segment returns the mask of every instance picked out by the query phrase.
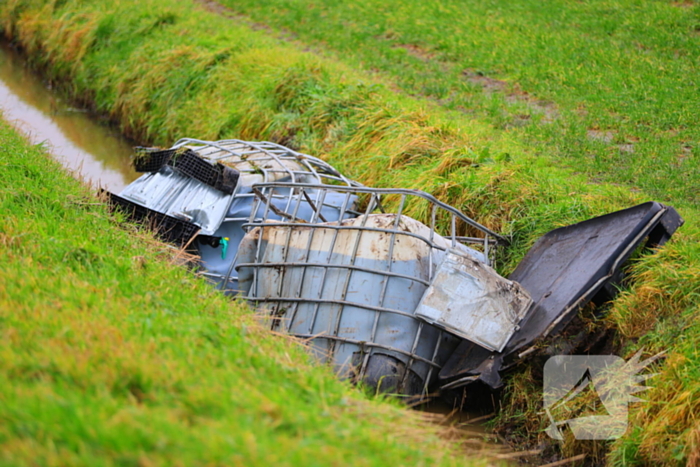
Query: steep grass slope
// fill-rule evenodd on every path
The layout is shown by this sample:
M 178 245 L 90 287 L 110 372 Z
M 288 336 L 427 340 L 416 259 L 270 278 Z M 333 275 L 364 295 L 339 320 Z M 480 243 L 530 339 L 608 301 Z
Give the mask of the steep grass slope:
M 694 349 L 700 332 L 697 313 L 700 296 L 698 213 L 692 185 L 674 171 L 664 172 L 668 159 L 656 164 L 644 150 L 666 127 L 655 117 L 639 130 L 646 144 L 618 140 L 622 126 L 610 131 L 603 122 L 626 123 L 624 108 L 587 100 L 552 78 L 548 103 L 512 83 L 500 84 L 474 63 L 464 92 L 468 99 L 455 107 L 411 85 L 411 76 L 421 76 L 437 85 L 456 86 L 448 73 L 438 78 L 417 62 L 423 52 L 403 39 L 392 49 L 403 60 L 397 66 L 390 57 L 371 74 L 357 70 L 371 54 L 360 42 L 354 43 L 357 54 L 336 47 L 346 39 L 327 36 L 328 49 L 305 53 L 306 44 L 278 39 L 276 32 L 244 20 L 234 21 L 205 11 L 198 3 L 169 0 L 150 0 L 136 4 L 113 0 L 79 1 L 10 0 L 0 7 L 0 19 L 4 34 L 22 46 L 32 59 L 77 98 L 112 117 L 124 131 L 166 146 L 178 137 L 269 139 L 324 157 L 352 177 L 371 185 L 421 188 L 458 207 L 488 226 L 513 236 L 513 244 L 498 267 L 507 274 L 536 238 L 551 228 L 646 200 L 653 194 L 679 208 L 688 223 L 661 253 L 634 263 L 635 285 L 612 304 L 605 326 L 617 329 L 623 353 L 643 346 L 650 352 L 666 349 L 670 355 L 645 403 L 636 409 L 630 434 L 613 446 L 610 459 L 619 464 L 652 463 L 677 464 L 698 457 L 697 379 L 700 357 Z M 519 379 L 509 385 L 508 411 L 504 415 L 542 438 L 538 385 L 528 388 Z M 654 148 L 662 158 L 673 158 L 677 148 L 692 175 L 696 163 L 693 130 L 685 119 L 686 124 L 669 132 L 668 145 Z M 497 119 L 498 112 L 552 105 L 557 114 L 530 115 L 535 124 L 522 127 Z M 558 76 L 557 65 L 543 63 L 528 85 L 547 86 L 546 75 Z M 669 88 L 673 101 L 687 107 L 693 96 Z M 500 13 L 527 30 L 519 18 L 541 18 L 517 11 Z M 633 80 L 639 64 L 630 64 L 623 80 Z M 635 114 L 638 121 L 653 108 L 641 106 Z M 517 63 L 516 51 L 502 61 Z M 586 49 L 583 32 L 575 44 Z M 576 9 L 561 7 L 564 14 L 576 15 Z M 600 42 L 591 42 L 586 50 L 591 54 Z M 548 40 L 534 41 L 546 52 Z M 628 170 L 639 172 L 639 178 L 631 181 Z M 564 446 L 566 453 L 587 447 Z M 425 68 L 434 66 L 430 56 L 425 56 Z M 498 58 L 498 41 L 489 50 Z M 348 30 L 356 30 L 349 15 Z M 386 51 L 377 45 L 377 57 Z M 490 92 L 474 92 L 479 86 Z

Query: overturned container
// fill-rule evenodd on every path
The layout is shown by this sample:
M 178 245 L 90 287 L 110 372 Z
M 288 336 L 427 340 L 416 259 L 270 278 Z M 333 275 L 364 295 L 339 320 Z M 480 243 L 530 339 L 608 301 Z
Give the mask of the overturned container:
M 502 385 L 501 374 L 542 350 L 543 339 L 550 341 L 573 321 L 579 309 L 592 301 L 597 305 L 613 298 L 623 275 L 622 266 L 634 251 L 661 246 L 684 221 L 672 207 L 651 202 L 551 231 L 539 239 L 507 280 L 488 266 L 495 248 L 508 242 L 504 238 L 428 194 L 416 190 L 367 188 L 347 178 L 323 161 L 273 143 L 230 140 L 214 142 L 184 139 L 168 150 L 141 149 L 134 165 L 145 174 L 117 195 L 109 194 L 111 201 L 133 219 L 153 226 L 165 240 L 193 249 L 200 258 L 201 273 L 227 293 L 240 293 L 255 305 L 272 330 L 287 332 L 307 341 L 314 354 L 343 376 L 383 392 L 422 396 L 438 387 L 443 393 L 480 381 L 495 389 Z
M 451 303 L 431 300 L 441 288 L 438 271 L 444 272 L 449 257 L 476 266 L 477 274 L 462 276 L 461 291 L 483 283 L 502 285 L 507 283 L 488 266 L 490 253 L 506 240 L 453 208 L 420 191 L 367 188 L 347 178 L 321 160 L 275 144 L 231 140 L 210 142 L 183 138 L 170 149 L 140 149 L 134 166 L 145 174 L 110 200 L 137 221 L 151 223 L 165 240 L 194 249 L 200 258 L 201 273 L 229 293 L 243 292 L 245 297 L 254 302 L 273 330 L 283 330 L 308 341 L 318 359 L 331 363 L 339 374 L 384 392 L 425 395 L 445 362 L 464 337 L 477 338 L 484 326 L 464 330 L 464 325 L 428 315 L 417 316 L 416 309 L 429 309 L 447 317 Z M 501 340 L 510 335 L 528 302 L 524 299 L 517 309 L 496 309 L 507 314 L 511 322 Z M 472 293 L 473 302 L 490 298 L 483 288 Z M 429 226 L 414 220 L 411 215 L 430 219 Z M 474 237 L 458 235 L 469 231 Z
M 257 185 L 259 195 L 252 212 L 276 215 L 274 220 L 265 215 L 248 223 L 249 232 L 241 242 L 236 266 L 241 292 L 267 316 L 271 329 L 290 333 L 307 341 L 320 361 L 331 362 L 340 375 L 363 383 L 380 391 L 408 395 L 425 395 L 446 361 L 462 339 L 440 321 L 432 324 L 415 313 L 428 291 L 435 290 L 436 271 L 447 259 L 458 257 L 472 265 L 478 265 L 479 272 L 453 280 L 454 285 L 465 290 L 474 288 L 474 277 L 491 279 L 491 283 L 508 284 L 520 292 L 522 299 L 511 312 L 521 317 L 529 303 L 526 292 L 498 275 L 487 265 L 489 253 L 503 238 L 454 209 L 419 191 L 274 183 Z M 355 198 L 363 208 L 330 221 L 319 212 L 309 220 L 297 218 L 297 206 L 307 193 L 320 193 L 323 200 L 332 193 L 346 196 L 345 207 Z M 283 221 L 277 221 L 281 214 L 271 209 L 273 200 L 289 198 L 297 200 L 291 204 Z M 426 226 L 410 217 L 406 213 L 427 213 L 432 221 Z M 431 303 L 440 311 L 448 314 L 447 303 Z M 477 237 L 459 236 L 457 231 L 468 231 L 481 235 Z M 493 298 L 475 291 L 472 295 L 481 301 Z

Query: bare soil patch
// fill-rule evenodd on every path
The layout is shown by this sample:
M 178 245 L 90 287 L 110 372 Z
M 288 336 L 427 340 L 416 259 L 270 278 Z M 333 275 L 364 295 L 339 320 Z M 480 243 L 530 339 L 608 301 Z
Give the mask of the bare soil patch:
M 435 58 L 435 53 L 430 51 L 427 49 L 416 44 L 398 44 L 392 47 L 397 48 L 401 48 L 405 50 L 412 56 L 426 62 L 430 61 Z
M 502 93 L 506 94 L 505 100 L 510 103 L 526 103 L 533 113 L 543 115 L 542 122 L 546 123 L 550 123 L 557 119 L 559 114 L 556 104 L 545 100 L 539 99 L 527 92 L 522 90 L 518 84 L 511 85 L 508 82 L 487 76 L 481 72 L 470 70 L 466 70 L 461 73 L 468 82 L 482 88 L 487 93 Z M 519 115 L 514 119 L 520 123 L 515 126 L 522 126 L 529 123 L 530 119 L 530 115 Z

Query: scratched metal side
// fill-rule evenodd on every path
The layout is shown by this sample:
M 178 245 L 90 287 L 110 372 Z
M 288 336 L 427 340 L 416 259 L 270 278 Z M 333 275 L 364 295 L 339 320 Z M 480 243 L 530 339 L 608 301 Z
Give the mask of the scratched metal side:
M 457 345 L 458 339 L 416 319 L 413 312 L 428 286 L 434 267 L 445 253 L 424 239 L 409 235 L 424 231 L 426 227 L 411 218 L 403 217 L 394 235 L 388 232 L 354 230 L 364 219 L 343 220 L 341 231 L 322 225 L 262 226 L 249 233 L 241 244 L 239 255 L 239 274 L 240 286 L 251 300 L 256 300 L 270 317 L 273 329 L 284 330 L 300 337 L 310 339 L 314 352 L 322 361 L 332 361 L 337 372 L 346 377 L 357 374 L 363 355 L 370 355 L 364 368 L 372 368 L 373 360 L 390 358 L 406 372 L 418 378 L 418 391 L 428 387 L 438 372 L 441 365 Z M 364 226 L 389 230 L 394 224 L 394 215 L 377 214 L 368 216 Z M 416 389 L 404 389 L 405 394 Z
M 202 266 L 208 271 L 204 274 L 222 290 L 238 291 L 238 279 L 233 268 L 237 261 L 238 247 L 245 234 L 245 227 L 251 219 L 260 220 L 264 217 L 268 220 L 275 221 L 283 221 L 282 217 L 272 212 L 265 213 L 265 206 L 253 203 L 252 189 L 247 186 L 240 186 L 240 191 L 231 204 L 225 219 L 213 235 L 217 237 L 225 237 L 229 239 L 229 248 L 224 252 L 221 247 L 214 247 L 204 244 L 197 244 Z M 320 213 L 327 221 L 336 221 L 340 218 L 347 218 L 350 214 L 342 209 L 343 204 L 347 204 L 346 209 L 354 209 L 357 197 L 330 192 L 325 194 L 323 205 L 318 208 Z M 278 196 L 271 200 L 271 204 L 282 211 L 290 204 L 295 207 L 295 217 L 301 221 L 310 221 L 317 213 L 307 200 L 289 190 L 276 193 Z M 316 197 L 313 190 L 308 192 L 311 199 Z

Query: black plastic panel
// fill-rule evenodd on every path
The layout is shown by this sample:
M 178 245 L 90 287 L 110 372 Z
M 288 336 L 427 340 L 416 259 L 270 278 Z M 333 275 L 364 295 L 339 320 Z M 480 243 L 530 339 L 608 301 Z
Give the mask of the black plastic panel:
M 611 300 L 617 292 L 616 286 L 623 277 L 621 268 L 635 250 L 642 245 L 650 247 L 661 245 L 670 238 L 683 221 L 674 208 L 654 202 L 649 202 L 637 206 L 550 231 L 537 241 L 509 278 L 520 283 L 529 293 L 533 301 L 533 305 L 502 353 L 486 352 L 471 342 L 463 341 L 449 359 L 440 373 L 440 379 L 444 381 L 454 380 L 472 374 L 477 374 L 487 360 L 499 363 L 489 370 L 496 371 L 503 360 L 511 361 L 545 335 L 556 335 L 568 325 L 580 309 L 591 301 Z
M 134 168 L 137 172 L 146 173 L 156 172 L 169 162 L 171 158 L 176 152 L 172 149 L 156 151 L 152 151 L 145 148 L 136 147 L 136 156 L 135 156 L 132 163 Z
M 118 209 L 125 213 L 131 221 L 145 225 L 153 229 L 162 240 L 180 246 L 186 245 L 194 235 L 196 235 L 200 228 L 196 225 L 149 209 L 132 202 L 110 192 L 102 190 L 108 195 L 110 204 L 114 208 Z
M 134 159 L 133 164 L 136 171 L 141 172 L 157 172 L 165 165 L 169 165 L 183 175 L 193 178 L 214 188 L 226 194 L 232 194 L 238 182 L 239 172 L 220 163 L 212 164 L 190 149 L 186 149 L 182 151 L 176 150 L 149 151 L 143 148 L 137 148 L 137 155 Z

